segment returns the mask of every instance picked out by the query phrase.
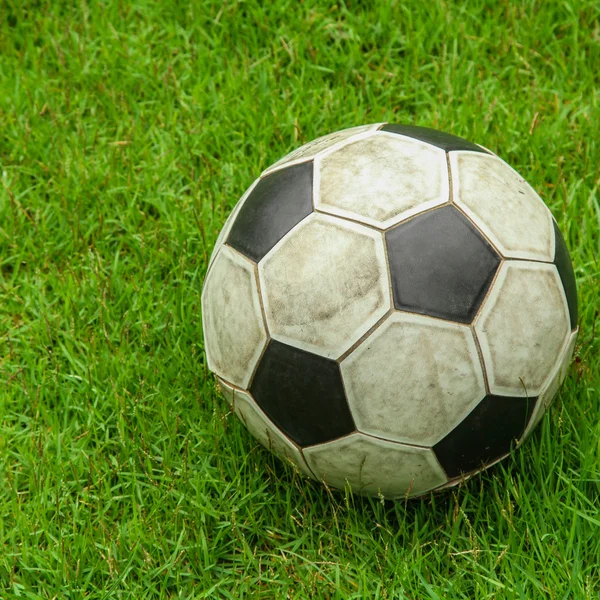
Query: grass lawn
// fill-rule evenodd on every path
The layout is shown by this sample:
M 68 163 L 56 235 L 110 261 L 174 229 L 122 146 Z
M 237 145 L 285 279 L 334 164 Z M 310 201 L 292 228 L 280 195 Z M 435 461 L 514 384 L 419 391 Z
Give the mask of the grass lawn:
M 600 5 L 595 0 L 379 2 L 294 0 L 226 2 L 0 0 L 0 597 L 42 598 L 463 599 L 598 599 L 600 592 L 600 253 Z M 581 329 L 573 365 L 555 406 L 523 449 L 489 472 L 448 493 L 409 503 L 353 498 L 303 480 L 257 445 L 217 394 L 203 355 L 199 292 L 215 236 L 240 195 L 264 167 L 307 140 L 343 127 L 386 120 L 432 126 L 476 140 L 501 155 L 527 178 L 552 209 L 571 249 L 579 288 Z

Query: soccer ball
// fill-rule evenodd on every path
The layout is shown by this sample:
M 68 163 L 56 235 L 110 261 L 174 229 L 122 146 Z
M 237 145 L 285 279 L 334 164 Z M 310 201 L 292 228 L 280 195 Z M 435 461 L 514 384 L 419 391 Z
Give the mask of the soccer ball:
M 416 496 L 454 484 L 502 459 L 535 428 L 564 378 L 573 353 L 577 330 L 577 297 L 575 279 L 566 244 L 547 206 L 518 173 L 487 149 L 456 136 L 417 126 L 377 124 L 343 130 L 308 143 L 265 170 L 243 195 L 221 231 L 210 261 L 201 297 L 206 359 L 232 409 L 258 440 L 311 477 L 337 488 L 349 487 L 353 492 L 392 498 Z

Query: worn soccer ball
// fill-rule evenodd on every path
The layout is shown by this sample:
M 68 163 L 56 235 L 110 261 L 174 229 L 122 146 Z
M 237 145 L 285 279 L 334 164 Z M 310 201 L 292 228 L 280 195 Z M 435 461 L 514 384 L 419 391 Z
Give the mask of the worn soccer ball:
M 203 323 L 207 363 L 235 412 L 259 441 L 312 478 L 355 492 L 392 498 L 416 496 L 454 484 L 502 459 L 535 428 L 564 378 L 573 353 L 577 330 L 577 299 L 575 279 L 567 248 L 551 213 L 530 185 L 513 169 L 489 150 L 453 135 L 415 126 L 376 124 L 343 130 L 313 141 L 273 164 L 247 190 L 224 225 L 211 258 L 202 294 Z

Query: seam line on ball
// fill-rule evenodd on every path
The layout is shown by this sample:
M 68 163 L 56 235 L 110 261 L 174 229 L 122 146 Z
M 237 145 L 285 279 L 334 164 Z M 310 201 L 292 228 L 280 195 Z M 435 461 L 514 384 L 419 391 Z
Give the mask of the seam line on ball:
M 395 312 L 395 310 L 392 303 L 392 307 L 366 332 L 343 353 L 336 359 L 336 363 L 340 364 L 353 352 L 369 337 L 373 334 L 375 330 L 379 328 L 388 317 Z
M 248 393 L 252 384 L 255 376 L 259 366 L 272 339 L 267 332 L 267 338 L 265 343 L 258 358 L 255 363 L 254 367 L 253 367 L 251 375 L 248 381 L 248 390 L 244 390 Z
M 390 304 L 390 308 L 392 311 L 395 307 L 392 277 L 392 271 L 389 259 L 388 251 L 387 240 L 385 233 L 382 233 L 382 237 L 386 267 L 386 271 L 388 287 Z
M 215 376 L 219 379 L 229 387 L 230 387 L 234 390 L 237 390 L 241 392 L 248 393 L 248 390 L 245 389 L 237 385 L 232 383 L 220 375 L 216 373 L 215 372 Z
M 241 252 L 237 249 L 230 245 L 226 242 L 227 243 L 224 243 L 222 247 L 225 247 L 244 259 L 244 260 L 249 262 L 253 267 L 253 268 L 257 266 L 257 263 L 251 258 Z
M 432 450 L 433 446 L 429 446 L 420 444 L 416 444 L 387 438 L 382 436 L 375 435 L 370 433 L 367 433 L 361 430 L 357 430 L 357 434 L 358 433 L 366 437 L 387 442 L 393 444 L 414 448 L 417 448 L 427 450 Z
M 304 453 L 304 449 L 299 447 L 299 451 L 302 459 L 307 468 L 307 469 L 314 479 L 314 480 L 318 482 L 320 481 L 319 479 L 313 470 L 306 457 Z
M 549 260 L 533 259 L 529 258 L 515 257 L 505 257 L 504 260 L 508 262 L 510 261 L 527 262 L 544 264 L 549 265 L 554 265 L 554 262 Z
M 428 213 L 445 207 L 453 204 L 448 201 L 444 202 L 444 203 L 429 207 L 414 214 L 412 214 L 398 222 L 385 228 L 383 231 L 385 233 L 401 225 L 403 225 L 416 218 Z
M 477 334 L 474 326 L 470 324 L 471 333 L 475 343 L 484 380 L 484 384 L 485 390 L 487 395 L 491 394 L 487 371 L 483 354 Z
M 353 424 L 354 429 L 350 434 L 358 432 L 356 421 L 349 402 L 349 397 L 348 393 L 342 372 L 340 363 L 337 361 L 337 366 L 339 374 L 344 397 L 345 404 L 347 408 Z
M 450 156 L 448 151 L 445 154 L 447 168 L 448 186 L 448 203 L 453 204 L 454 206 L 453 197 L 454 192 L 453 188 L 452 169 L 451 171 Z
M 504 255 L 497 246 L 490 238 L 487 234 L 471 217 L 463 208 L 461 205 L 453 201 L 452 204 L 471 224 L 477 231 L 487 242 L 498 255 L 502 258 L 504 258 Z
M 266 339 L 260 354 L 253 367 L 252 372 L 248 381 L 248 394 L 256 373 L 263 357 L 272 339 L 267 323 L 266 314 L 263 302 L 262 291 L 258 269 L 258 267 L 255 263 L 253 271 L 257 287 L 257 291 L 263 324 L 264 330 L 266 335 Z
M 487 301 L 491 294 L 498 279 L 500 273 L 503 268 L 506 261 L 500 254 L 500 261 L 497 267 L 493 277 L 485 294 L 481 301 L 477 310 L 473 316 L 471 320 L 471 326 L 474 326 L 480 316 Z
M 320 208 L 314 208 L 314 212 L 318 214 L 322 214 L 331 217 L 354 223 L 355 224 L 374 230 L 381 233 L 385 231 L 385 230 L 374 225 L 355 219 L 335 213 L 326 211 Z
M 263 322 L 264 327 L 267 337 L 267 344 L 271 337 L 270 332 L 268 326 L 262 293 L 262 288 L 260 280 L 260 277 L 257 264 L 253 270 L 256 282 L 259 301 Z

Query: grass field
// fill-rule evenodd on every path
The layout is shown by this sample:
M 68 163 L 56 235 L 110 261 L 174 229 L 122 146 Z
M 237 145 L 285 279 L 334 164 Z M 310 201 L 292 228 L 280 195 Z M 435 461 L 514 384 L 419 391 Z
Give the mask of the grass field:
M 593 0 L 538 1 L 330 2 L 279 0 L 273 2 L 45 1 L 0 0 L 0 598 L 471 599 L 600 598 L 600 341 L 596 331 L 600 314 L 600 6 Z M 498 153 L 525 175 L 553 211 L 572 251 L 579 287 L 581 332 L 572 369 L 553 409 L 524 448 L 487 473 L 446 494 L 408 503 L 352 498 L 300 479 L 256 444 L 216 392 L 203 356 L 199 290 L 218 229 L 246 187 L 263 168 L 301 143 L 342 127 L 385 120 L 438 127 L 477 141 Z

